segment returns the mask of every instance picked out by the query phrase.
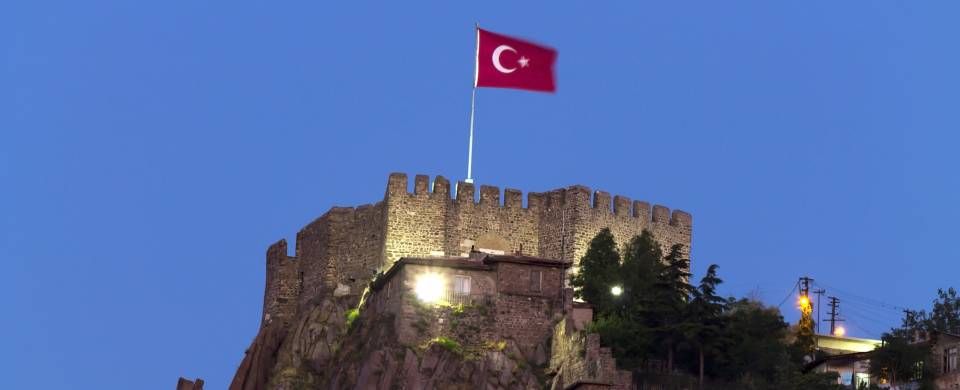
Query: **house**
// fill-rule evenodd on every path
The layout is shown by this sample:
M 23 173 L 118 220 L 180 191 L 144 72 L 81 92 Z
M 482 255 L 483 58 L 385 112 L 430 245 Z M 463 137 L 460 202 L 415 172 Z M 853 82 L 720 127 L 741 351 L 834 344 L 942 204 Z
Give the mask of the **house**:
M 868 372 L 869 368 L 871 352 L 882 344 L 881 340 L 859 338 L 817 334 L 815 338 L 818 350 L 826 356 L 809 363 L 805 367 L 805 372 L 834 372 L 838 374 L 838 383 L 849 386 L 854 384 L 857 386 L 881 383 L 881 378 L 871 377 Z
M 932 336 L 931 356 L 934 367 L 934 380 L 935 388 L 939 390 L 954 389 L 960 389 L 960 368 L 958 364 L 958 356 L 960 356 L 960 335 L 944 332 L 935 332 Z
M 448 257 L 402 258 L 372 284 L 370 299 L 364 305 L 380 315 L 392 314 L 400 341 L 413 344 L 435 337 L 449 337 L 465 327 L 473 331 L 463 333 L 461 342 L 466 347 L 481 345 L 486 342 L 510 339 L 518 345 L 526 357 L 544 359 L 547 353 L 544 349 L 553 331 L 553 324 L 564 315 L 564 275 L 571 262 L 520 255 L 494 255 L 475 252 L 469 257 Z M 433 309 L 428 313 L 425 308 L 434 306 L 464 306 L 478 310 L 453 310 L 457 313 Z M 459 329 L 451 329 L 450 322 L 455 320 Z
M 515 348 L 526 365 L 541 367 L 554 385 L 561 389 L 628 389 L 632 380 L 629 372 L 617 369 L 611 350 L 600 345 L 599 335 L 583 333 L 583 326 L 592 319 L 592 309 L 587 305 L 573 302 L 573 290 L 564 286 L 565 275 L 572 262 L 516 254 L 506 255 L 473 252 L 467 257 L 404 257 L 395 262 L 390 269 L 373 281 L 360 307 L 359 316 L 364 321 L 388 321 L 396 332 L 397 341 L 403 345 L 423 345 L 440 341 L 456 344 L 466 355 L 487 356 L 493 351 Z

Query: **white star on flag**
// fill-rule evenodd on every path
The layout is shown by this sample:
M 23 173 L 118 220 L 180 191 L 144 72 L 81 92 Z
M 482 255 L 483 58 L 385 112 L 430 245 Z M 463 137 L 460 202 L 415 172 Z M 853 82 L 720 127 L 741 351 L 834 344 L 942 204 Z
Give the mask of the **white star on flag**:
M 529 59 L 523 56 L 522 55 L 518 62 L 520 64 L 521 68 L 527 67 L 529 64 Z

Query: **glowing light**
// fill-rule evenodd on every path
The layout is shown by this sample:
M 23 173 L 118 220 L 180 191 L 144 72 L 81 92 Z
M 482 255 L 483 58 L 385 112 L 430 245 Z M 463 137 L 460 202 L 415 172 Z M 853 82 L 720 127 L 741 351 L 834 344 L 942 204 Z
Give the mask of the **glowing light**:
M 845 335 L 845 328 L 841 326 L 839 326 L 835 328 L 834 332 L 834 336 L 841 337 Z
M 434 273 L 426 273 L 420 275 L 416 278 L 414 291 L 418 299 L 426 303 L 434 303 L 440 300 L 445 286 L 445 280 L 441 275 Z
M 619 286 L 613 286 L 611 289 L 611 293 L 615 296 L 620 296 L 622 293 L 623 292 L 621 287 Z
M 803 308 L 808 307 L 810 304 L 810 302 L 807 296 L 801 296 L 799 300 L 799 305 Z

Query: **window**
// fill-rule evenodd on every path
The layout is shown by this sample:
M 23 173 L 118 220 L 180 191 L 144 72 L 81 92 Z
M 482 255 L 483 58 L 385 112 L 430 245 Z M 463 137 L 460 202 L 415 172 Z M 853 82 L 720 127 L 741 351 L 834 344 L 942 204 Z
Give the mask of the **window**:
M 532 270 L 530 273 L 530 287 L 531 291 L 536 292 L 542 292 L 542 271 L 538 270 Z
M 459 275 L 455 275 L 453 282 L 453 288 L 454 294 L 459 295 L 469 295 L 471 290 L 471 279 L 469 276 Z
M 944 373 L 952 372 L 957 370 L 958 360 L 958 347 L 951 347 L 944 350 L 943 363 L 943 369 Z

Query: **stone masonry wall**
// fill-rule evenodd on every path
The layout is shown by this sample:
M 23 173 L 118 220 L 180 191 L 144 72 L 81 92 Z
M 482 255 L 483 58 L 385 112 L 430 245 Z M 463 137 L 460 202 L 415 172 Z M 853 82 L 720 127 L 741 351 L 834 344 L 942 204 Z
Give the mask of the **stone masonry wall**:
M 266 256 L 267 260 L 266 281 L 263 309 L 262 324 L 276 320 L 283 321 L 289 320 L 294 314 L 301 287 L 298 275 L 298 264 L 293 257 L 287 256 L 287 244 L 285 240 L 281 240 L 269 247 Z
M 503 338 L 513 339 L 528 359 L 536 360 L 538 352 L 541 356 L 545 353 L 543 349 L 551 333 L 552 324 L 562 316 L 564 309 L 563 280 L 564 268 L 500 262 L 497 266 L 498 294 L 496 301 L 496 327 Z M 542 272 L 541 291 L 531 291 L 531 272 L 535 270 Z
M 361 294 L 366 285 L 382 264 L 383 242 L 383 203 L 378 203 L 373 205 L 364 205 L 356 208 L 348 207 L 335 207 L 300 231 L 297 236 L 297 247 L 296 256 L 303 281 L 303 293 L 300 299 L 301 305 L 324 292 L 332 292 L 340 286 L 346 286 L 348 294 Z
M 609 227 L 619 245 L 623 246 L 634 236 L 647 229 L 662 243 L 665 252 L 674 244 L 682 244 L 688 256 L 692 235 L 692 216 L 681 210 L 672 211 L 662 206 L 654 206 L 622 196 L 611 197 L 608 193 L 601 191 L 592 192 L 588 187 L 575 186 L 543 193 L 529 193 L 527 207 L 522 207 L 522 192 L 509 188 L 502 193 L 498 187 L 481 186 L 479 202 L 475 202 L 475 191 L 473 183 L 458 182 L 456 197 L 451 199 L 449 180 L 436 176 L 431 190 L 428 176 L 416 175 L 413 194 L 407 190 L 408 180 L 404 173 L 390 174 L 386 199 L 385 257 L 388 265 L 403 256 L 460 255 L 473 243 L 485 236 L 494 236 L 506 241 L 508 253 L 520 251 L 539 257 L 577 261 L 586 252 L 589 242 L 602 228 Z
M 385 304 L 380 307 L 375 315 L 379 316 L 385 313 L 393 313 L 396 317 L 395 328 L 401 343 L 419 345 L 428 340 L 441 336 L 450 337 L 459 336 L 457 341 L 465 345 L 477 345 L 484 341 L 498 339 L 496 328 L 489 326 L 495 311 L 487 303 L 497 292 L 495 273 L 490 268 L 465 269 L 407 264 L 399 273 L 395 274 L 390 282 L 378 291 L 372 294 L 372 299 L 385 299 Z M 464 314 L 454 315 L 451 305 L 433 305 L 420 303 L 414 291 L 417 277 L 426 273 L 436 273 L 444 276 L 447 283 L 445 290 L 452 290 L 453 275 L 463 275 L 471 278 L 470 303 L 465 305 Z
M 574 271 L 577 261 L 586 251 L 590 240 L 604 227 L 610 227 L 618 244 L 624 246 L 629 239 L 647 229 L 663 244 L 665 253 L 674 243 L 682 243 L 688 255 L 692 233 L 692 219 L 689 213 L 657 206 L 620 196 L 613 197 L 602 191 L 593 192 L 587 187 L 573 186 L 544 193 L 528 193 L 526 208 L 519 190 L 480 186 L 479 202 L 475 201 L 475 187 L 472 183 L 457 182 L 455 198 L 451 198 L 451 186 L 448 180 L 439 176 L 431 182 L 428 176 L 416 175 L 412 193 L 406 174 L 394 173 L 389 176 L 384 201 L 358 207 L 335 207 L 300 230 L 297 235 L 295 257 L 290 257 L 275 244 L 268 252 L 263 318 L 291 318 L 298 307 L 323 294 L 333 293 L 360 295 L 371 277 L 379 270 L 385 270 L 400 257 L 460 256 L 479 242 L 495 242 L 506 253 L 522 253 L 540 257 L 574 261 Z
M 609 348 L 601 347 L 598 334 L 587 334 L 576 330 L 572 319 L 568 317 L 556 324 L 553 330 L 550 364 L 550 370 L 554 376 L 554 383 L 552 388 L 561 389 L 569 388 L 577 383 L 584 384 L 597 384 L 596 388 L 625 389 L 631 388 L 632 380 L 630 372 L 616 369 L 616 361 Z

